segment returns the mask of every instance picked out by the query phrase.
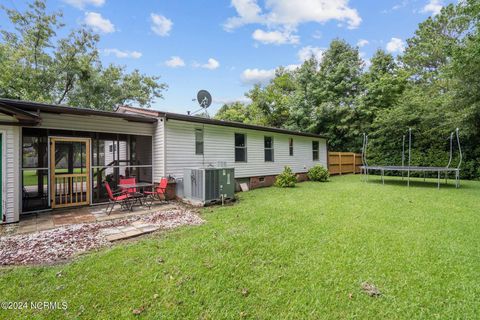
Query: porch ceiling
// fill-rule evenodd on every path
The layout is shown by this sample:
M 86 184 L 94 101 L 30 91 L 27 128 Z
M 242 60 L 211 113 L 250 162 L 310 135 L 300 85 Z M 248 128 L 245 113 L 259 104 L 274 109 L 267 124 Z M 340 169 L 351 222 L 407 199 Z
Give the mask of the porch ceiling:
M 35 125 L 40 123 L 40 119 L 39 115 L 28 111 L 25 111 L 14 106 L 5 103 L 0 100 L 0 113 L 7 115 L 12 117 L 12 121 L 1 121 L 0 123 L 6 124 L 17 125 Z

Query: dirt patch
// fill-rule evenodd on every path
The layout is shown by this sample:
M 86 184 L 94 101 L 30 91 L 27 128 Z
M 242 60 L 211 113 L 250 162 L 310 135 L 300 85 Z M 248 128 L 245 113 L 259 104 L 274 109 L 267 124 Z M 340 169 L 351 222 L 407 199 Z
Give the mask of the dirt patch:
M 365 293 L 372 297 L 379 297 L 381 294 L 380 290 L 373 284 L 366 282 L 365 282 L 361 285 L 364 292 Z
M 0 265 L 14 265 L 47 264 L 69 259 L 77 254 L 109 245 L 110 243 L 101 231 L 108 228 L 123 226 L 127 226 L 136 221 L 140 221 L 144 223 L 154 225 L 164 230 L 178 227 L 184 225 L 198 225 L 204 222 L 195 211 L 177 208 L 169 210 L 156 212 L 148 215 L 131 217 L 126 219 L 89 223 L 67 226 L 45 231 L 24 235 L 16 235 L 0 237 Z

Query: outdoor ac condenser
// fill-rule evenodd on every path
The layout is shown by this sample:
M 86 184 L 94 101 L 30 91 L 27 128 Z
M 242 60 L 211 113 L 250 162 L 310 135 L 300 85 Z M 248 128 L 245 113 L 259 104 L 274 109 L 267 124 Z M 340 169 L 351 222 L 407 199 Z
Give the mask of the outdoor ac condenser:
M 184 196 L 187 199 L 204 203 L 202 204 L 206 204 L 234 199 L 235 184 L 234 175 L 234 168 L 199 168 L 197 169 L 185 169 L 183 178 Z

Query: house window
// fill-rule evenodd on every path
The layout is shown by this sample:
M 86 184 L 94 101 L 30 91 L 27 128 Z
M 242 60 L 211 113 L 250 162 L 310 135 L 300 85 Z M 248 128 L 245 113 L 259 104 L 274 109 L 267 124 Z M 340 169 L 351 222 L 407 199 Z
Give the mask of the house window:
M 313 161 L 318 161 L 319 159 L 319 142 L 317 141 L 312 141 L 312 155 Z
M 247 160 L 246 134 L 235 133 L 235 162 L 246 162 Z
M 289 155 L 292 156 L 294 155 L 293 146 L 293 138 L 289 138 Z
M 267 162 L 272 162 L 274 161 L 274 157 L 273 138 L 271 137 L 266 137 L 265 135 L 264 140 L 264 160 Z
M 204 144 L 203 129 L 195 129 L 195 154 L 198 155 L 203 155 L 204 153 Z

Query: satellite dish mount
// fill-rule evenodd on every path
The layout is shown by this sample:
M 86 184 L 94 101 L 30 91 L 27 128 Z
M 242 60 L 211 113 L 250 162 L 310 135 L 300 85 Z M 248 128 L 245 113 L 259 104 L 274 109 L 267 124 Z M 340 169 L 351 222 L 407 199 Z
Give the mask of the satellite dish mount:
M 197 94 L 197 99 L 196 99 L 199 104 L 201 108 L 201 109 L 191 112 L 187 111 L 188 115 L 193 115 L 199 111 L 203 111 L 203 114 L 208 117 L 207 108 L 211 105 L 212 101 L 212 97 L 210 93 L 208 91 L 204 90 L 200 90 Z

